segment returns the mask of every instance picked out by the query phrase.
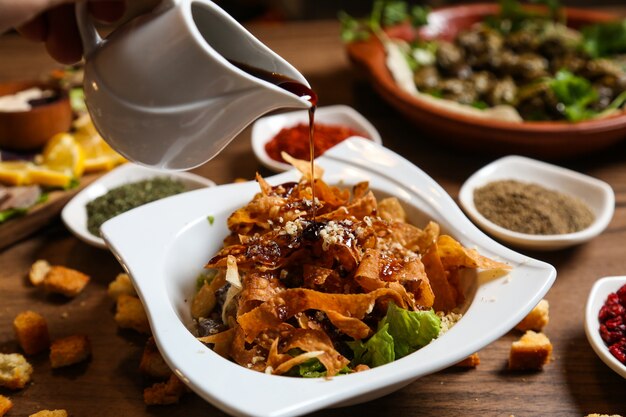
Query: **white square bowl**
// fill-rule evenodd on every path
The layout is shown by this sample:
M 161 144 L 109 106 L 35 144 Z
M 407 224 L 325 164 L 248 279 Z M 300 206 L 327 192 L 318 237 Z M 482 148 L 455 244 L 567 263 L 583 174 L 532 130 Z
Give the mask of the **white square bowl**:
M 422 349 L 392 363 L 363 372 L 330 378 L 304 379 L 270 375 L 250 370 L 222 358 L 198 341 L 191 332 L 190 302 L 195 292 L 196 278 L 207 261 L 221 248 L 223 239 L 228 233 L 226 221 L 231 212 L 247 203 L 258 190 L 258 184 L 252 182 L 232 184 L 189 192 L 152 203 L 119 216 L 105 223 L 101 230 L 108 245 L 131 276 L 146 309 L 157 344 L 166 361 L 181 379 L 199 395 L 225 412 L 238 416 L 262 416 L 283 417 L 300 415 L 331 406 L 352 404 L 367 401 L 395 391 L 422 376 L 450 366 L 482 348 L 512 329 L 542 298 L 554 282 L 556 271 L 552 266 L 512 251 L 492 240 L 473 225 L 440 186 L 410 162 L 383 147 L 363 139 L 349 139 L 316 160 L 325 170 L 324 178 L 327 183 L 349 186 L 361 181 L 369 181 L 371 188 L 379 195 L 397 196 L 406 208 L 412 222 L 422 226 L 427 219 L 433 219 L 466 247 L 476 248 L 481 254 L 506 262 L 514 268 L 507 275 L 496 277 L 479 273 L 464 316 L 452 329 Z M 272 185 L 297 180 L 300 174 L 290 171 L 267 179 Z

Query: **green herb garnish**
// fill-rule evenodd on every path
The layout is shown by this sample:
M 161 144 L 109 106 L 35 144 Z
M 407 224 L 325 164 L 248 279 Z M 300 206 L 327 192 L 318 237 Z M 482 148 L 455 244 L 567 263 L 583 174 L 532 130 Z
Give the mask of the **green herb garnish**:
M 626 19 L 621 21 L 601 23 L 582 28 L 583 39 L 582 48 L 588 55 L 594 58 L 602 57 L 614 54 L 626 53 Z
M 426 7 L 411 5 L 404 1 L 392 0 L 376 0 L 373 4 L 372 11 L 369 16 L 360 19 L 351 16 L 343 10 L 339 12 L 338 17 L 341 24 L 341 34 L 342 40 L 346 43 L 368 39 L 371 34 L 380 34 L 384 28 L 393 26 L 408 22 L 414 27 L 419 27 L 427 24 L 427 20 L 430 9 Z
M 568 121 L 574 122 L 590 118 L 598 113 L 588 107 L 598 100 L 598 93 L 587 79 L 577 76 L 566 70 L 559 70 L 556 75 L 555 78 L 549 81 L 549 85 L 556 97 L 562 107 L 558 109 L 565 115 Z
M 528 0 L 532 3 L 544 5 L 548 8 L 548 13 L 544 14 L 530 11 L 524 9 L 522 3 L 518 0 L 500 0 L 500 13 L 496 16 L 488 16 L 485 20 L 486 24 L 503 33 L 510 33 L 515 32 L 523 28 L 526 23 L 531 19 L 538 21 L 564 21 L 564 16 L 561 12 L 560 0 Z
M 210 225 L 213 225 L 215 220 L 214 216 L 210 215 L 206 217 L 208 218 L 207 219 Z

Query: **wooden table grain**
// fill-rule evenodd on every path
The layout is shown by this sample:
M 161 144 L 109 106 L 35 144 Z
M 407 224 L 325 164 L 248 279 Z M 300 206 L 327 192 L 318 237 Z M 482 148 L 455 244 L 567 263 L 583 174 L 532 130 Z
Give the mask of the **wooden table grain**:
M 559 273 L 556 282 L 547 295 L 550 305 L 550 324 L 544 329 L 554 345 L 554 360 L 540 372 L 509 372 L 506 367 L 510 343 L 520 336 L 515 330 L 480 351 L 481 364 L 475 369 L 465 370 L 453 368 L 421 378 L 393 394 L 356 406 L 319 411 L 315 416 L 518 416 L 582 416 L 592 412 L 626 415 L 626 381 L 603 364 L 588 345 L 583 328 L 583 312 L 587 295 L 593 283 L 603 276 L 626 275 L 626 145 L 625 141 L 603 152 L 557 163 L 609 182 L 616 194 L 616 212 L 606 232 L 585 245 L 556 252 L 525 252 L 529 255 L 553 264 Z M 122 270 L 110 252 L 88 246 L 75 238 L 56 220 L 36 234 L 0 252 L 0 353 L 18 351 L 12 328 L 12 320 L 21 310 L 32 309 L 47 317 L 53 338 L 84 332 L 93 343 L 93 356 L 88 363 L 67 369 L 51 370 L 45 354 L 31 358 L 35 370 L 32 384 L 24 390 L 13 392 L 0 389 L 0 394 L 11 396 L 15 406 L 8 416 L 26 416 L 40 409 L 66 408 L 72 416 L 219 416 L 223 413 L 193 394 L 186 395 L 178 405 L 145 407 L 141 393 L 147 383 L 137 369 L 145 338 L 128 331 L 118 330 L 113 319 L 113 303 L 106 295 L 107 284 Z M 434 135 L 418 130 L 382 101 L 351 68 L 339 39 L 339 26 L 334 20 L 250 26 L 251 31 L 301 71 L 319 94 L 320 105 L 347 104 L 357 109 L 379 129 L 386 146 L 406 157 L 433 177 L 455 198 L 464 179 L 496 157 L 486 151 L 469 154 L 439 145 Z M 30 266 L 37 259 L 76 268 L 90 275 L 92 280 L 83 294 L 70 301 L 49 296 L 30 286 L 26 277 Z M 42 45 L 31 44 L 14 35 L 0 36 L 0 80 L 37 77 L 58 66 L 45 55 Z M 215 159 L 194 171 L 221 184 L 240 178 L 252 179 L 256 171 L 269 175 L 255 160 L 250 147 L 250 129 L 246 129 Z M 617 11 L 626 14 L 626 7 L 616 7 Z M 221 375 L 206 375 L 218 379 Z

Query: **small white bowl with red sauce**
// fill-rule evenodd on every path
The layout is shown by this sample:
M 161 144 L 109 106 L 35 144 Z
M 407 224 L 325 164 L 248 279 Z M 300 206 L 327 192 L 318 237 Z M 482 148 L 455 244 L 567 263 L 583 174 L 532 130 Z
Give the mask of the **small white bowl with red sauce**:
M 601 333 L 601 321 L 607 322 L 605 320 L 601 320 L 600 315 L 601 310 L 607 303 L 608 298 L 610 294 L 614 294 L 622 287 L 626 285 L 626 275 L 600 278 L 593 286 L 589 294 L 585 312 L 585 330 L 588 341 L 595 352 L 604 363 L 621 376 L 626 378 L 626 365 L 616 358 L 611 352 L 609 347 L 605 342 Z M 626 340 L 626 335 L 622 333 L 622 340 Z M 611 313 L 603 312 L 603 317 Z
M 309 160 L 309 142 L 308 131 L 309 117 L 307 109 L 268 116 L 259 119 L 253 124 L 251 136 L 253 151 L 259 162 L 267 168 L 275 172 L 282 172 L 292 169 L 291 165 L 281 160 L 276 159 L 282 150 L 294 149 L 298 152 L 288 152 L 295 158 Z M 344 105 L 332 105 L 334 106 L 317 107 L 315 114 L 315 120 L 316 132 L 315 137 L 316 147 L 315 156 L 318 157 L 331 147 L 330 144 L 336 145 L 349 137 L 357 136 L 367 138 L 378 144 L 382 144 L 382 140 L 376 128 L 363 116 L 351 107 Z M 280 135 L 279 142 L 273 139 Z

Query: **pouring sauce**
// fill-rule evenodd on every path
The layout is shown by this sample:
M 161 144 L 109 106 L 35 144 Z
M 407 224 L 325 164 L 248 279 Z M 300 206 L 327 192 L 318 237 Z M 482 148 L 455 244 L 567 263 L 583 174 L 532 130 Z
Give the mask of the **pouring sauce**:
M 272 72 L 232 60 L 228 60 L 231 64 L 255 77 L 271 83 L 302 98 L 305 98 L 312 104 L 308 111 L 309 119 L 309 147 L 311 170 L 312 208 L 312 220 L 315 224 L 317 204 L 316 206 L 315 183 L 315 170 L 314 157 L 315 153 L 314 140 L 314 128 L 315 112 L 318 100 L 317 95 L 312 89 L 297 81 L 280 73 Z

